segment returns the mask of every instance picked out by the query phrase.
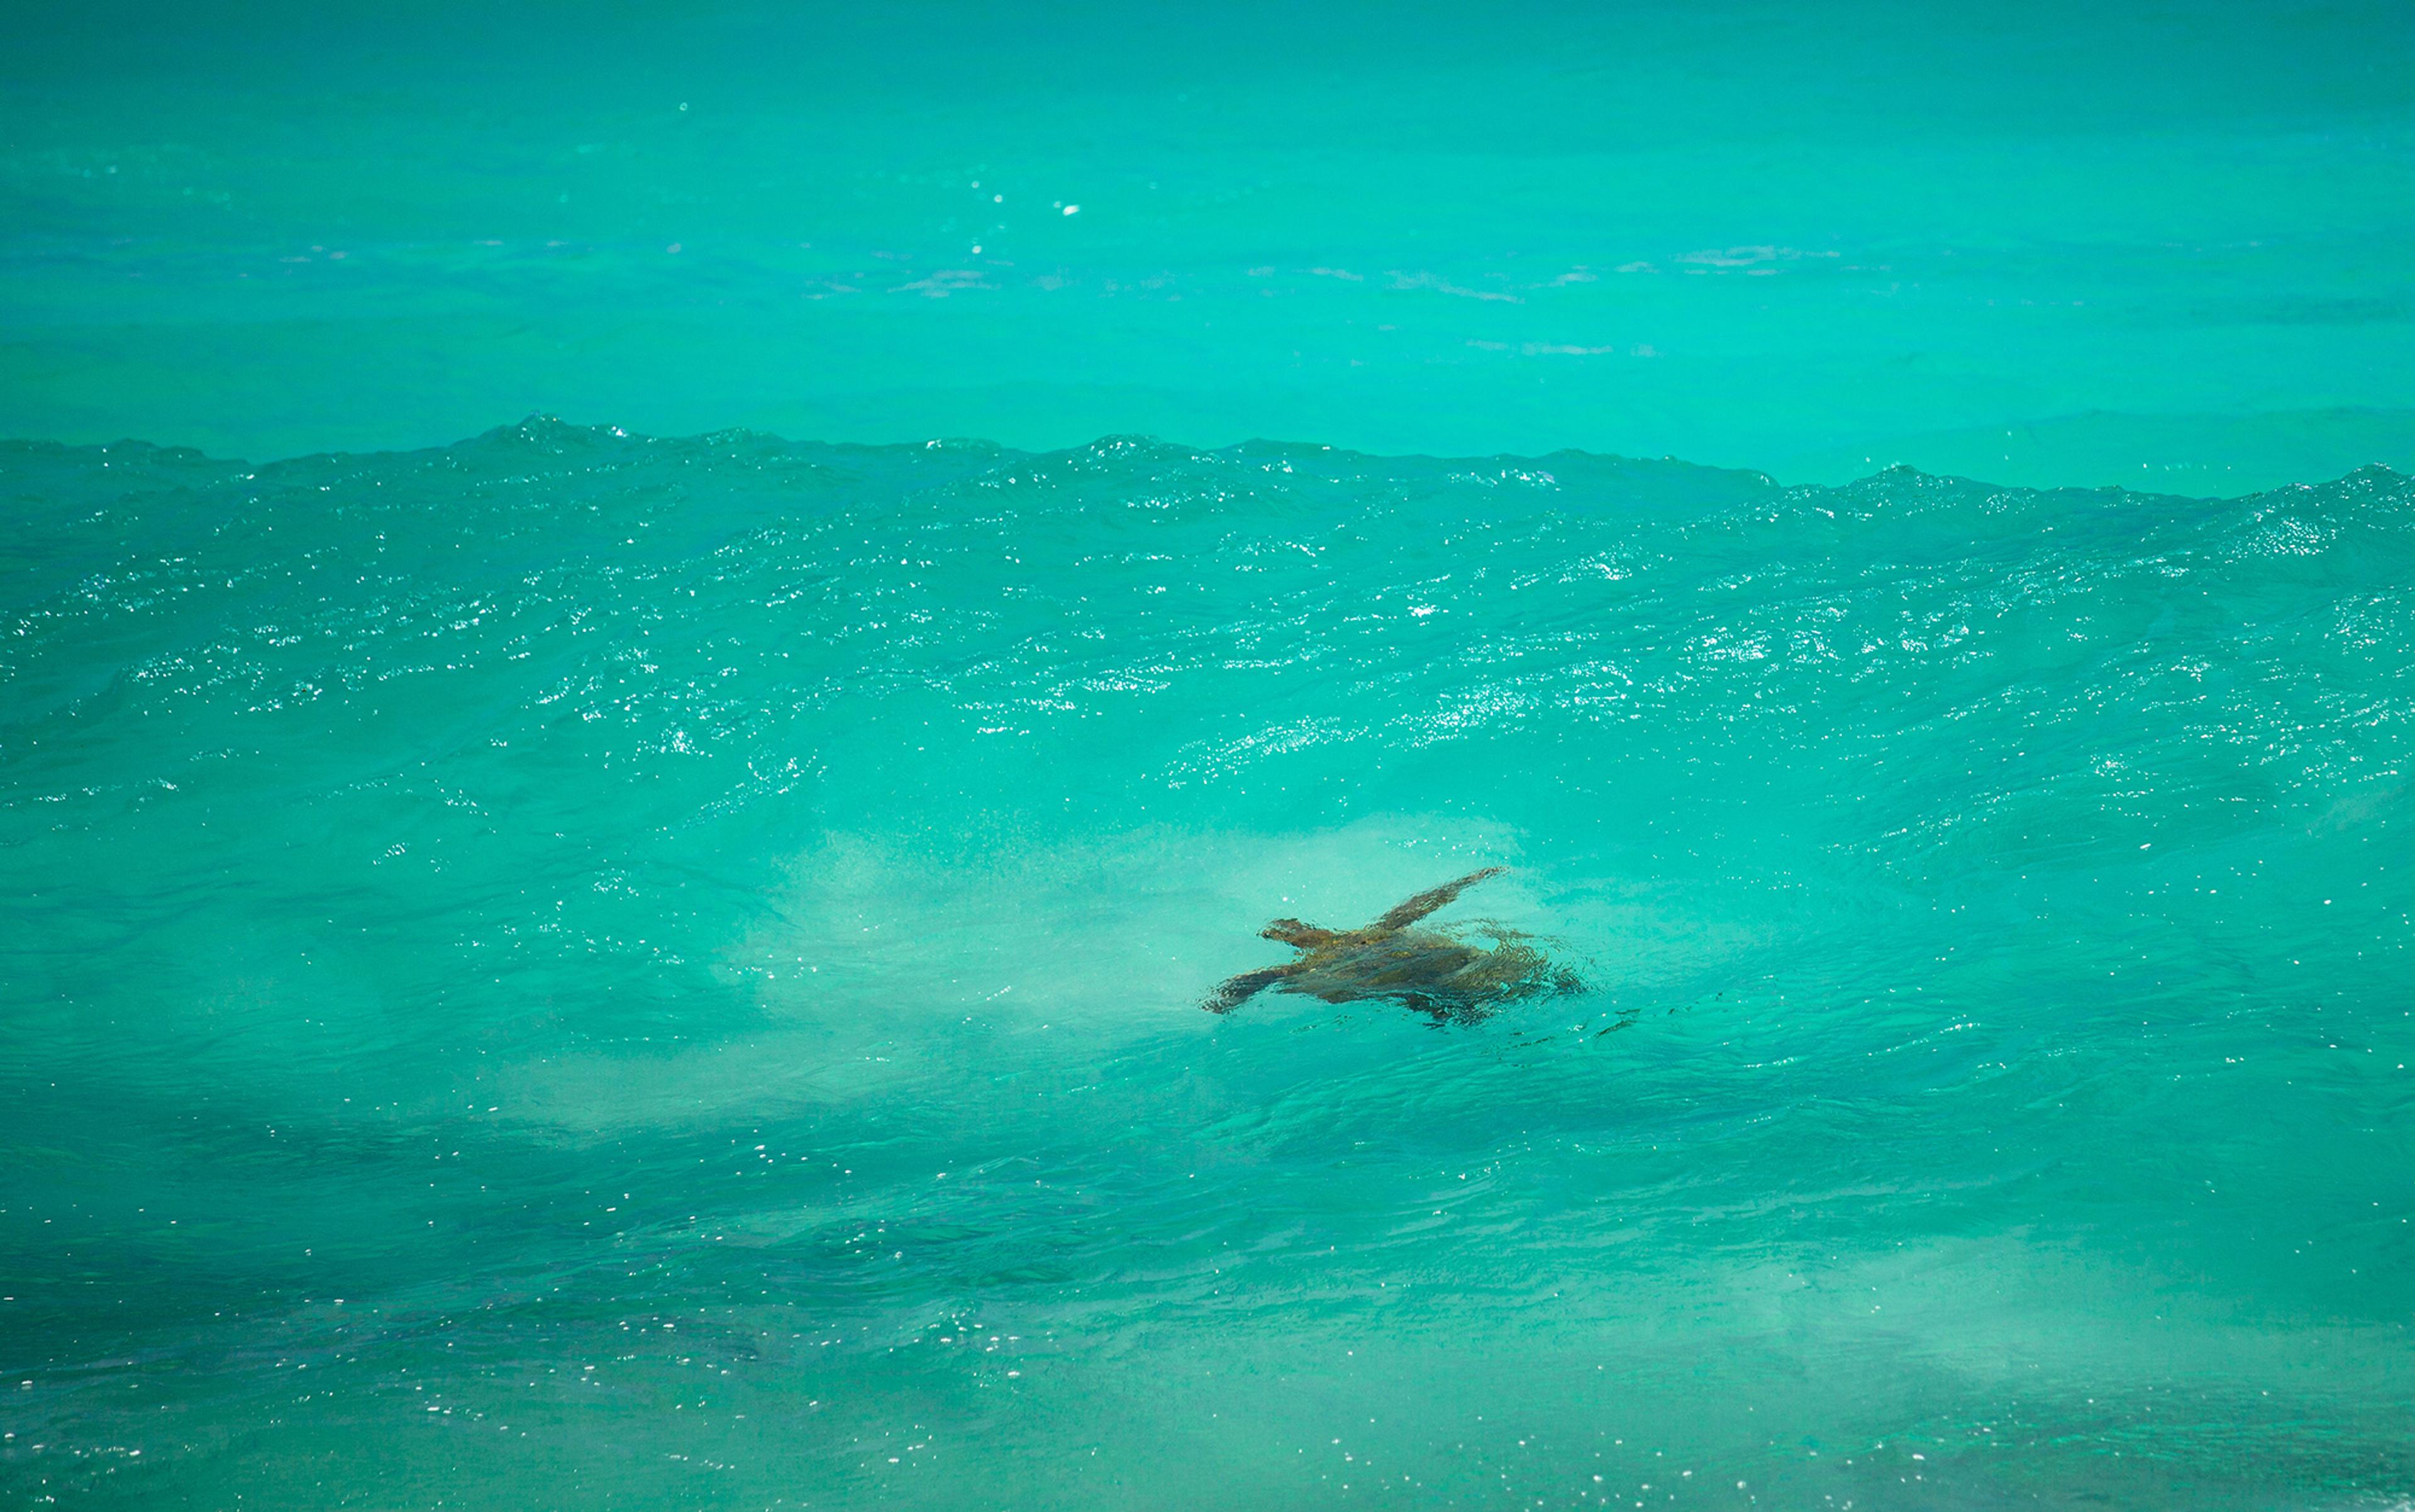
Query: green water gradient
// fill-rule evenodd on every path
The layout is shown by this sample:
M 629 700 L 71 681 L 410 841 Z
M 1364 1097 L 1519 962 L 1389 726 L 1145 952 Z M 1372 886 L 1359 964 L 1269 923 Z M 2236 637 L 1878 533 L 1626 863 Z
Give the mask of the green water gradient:
M 889 6 L 164 6 L 18 7 L 0 57 L 0 435 L 91 442 L 131 436 L 250 457 L 445 443 L 531 412 L 681 435 L 731 426 L 855 442 L 972 436 L 1037 448 L 1140 432 L 1207 446 L 1268 436 L 1389 453 L 1536 455 L 1568 446 L 1767 470 L 1784 480 L 1842 482 L 1896 462 L 2002 482 L 2231 494 L 2415 459 L 2415 195 L 2408 192 L 2415 13 L 2403 5 L 1571 5 Z
M 734 432 L 671 442 L 537 422 L 436 451 L 249 466 L 145 447 L 0 447 L 0 1494 L 22 1507 L 1682 1506 L 2400 1506 L 2415 1490 L 2415 1215 L 2408 767 L 2415 724 L 2415 487 L 2382 470 L 2218 503 L 2123 491 L 2020 492 L 1894 472 L 1838 489 L 1592 455 L 1403 461 L 1308 446 L 832 447 Z M 1393 1008 L 1266 994 L 1224 1019 L 1196 1009 L 1214 982 L 1282 955 L 1253 931 L 1274 913 L 1346 925 L 1478 863 L 1509 868 L 1450 910 L 1552 936 L 1590 990 L 1446 1030 Z

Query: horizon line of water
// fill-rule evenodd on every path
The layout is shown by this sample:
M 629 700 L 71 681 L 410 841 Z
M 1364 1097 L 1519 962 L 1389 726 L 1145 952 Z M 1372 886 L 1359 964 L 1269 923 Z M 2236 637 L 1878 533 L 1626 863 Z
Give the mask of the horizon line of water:
M 1054 447 L 1017 446 L 978 435 L 946 435 L 908 441 L 868 442 L 824 437 L 796 437 L 741 425 L 681 434 L 657 434 L 610 422 L 581 422 L 534 411 L 515 422 L 502 423 L 448 442 L 419 446 L 315 449 L 257 459 L 131 435 L 97 442 L 68 442 L 48 437 L 0 435 L 0 448 L 106 453 L 123 447 L 251 467 L 278 468 L 339 459 L 399 457 L 442 454 L 510 438 L 531 439 L 533 432 L 602 438 L 645 444 L 718 444 L 741 440 L 791 448 L 888 452 L 945 448 L 986 450 L 1001 457 L 1063 457 L 1138 445 L 1190 457 L 1233 457 L 1272 452 L 1308 451 L 1375 462 L 1536 461 L 1568 458 L 1673 467 L 1756 478 L 1773 488 L 1835 489 L 1886 476 L 1930 478 L 2030 494 L 2077 492 L 2228 501 L 2372 476 L 2406 476 L 2386 461 L 2373 460 L 2339 471 L 2224 494 L 2107 483 L 2020 484 L 1894 460 L 1840 482 L 1781 478 L 1768 469 L 1699 461 L 1669 452 L 1656 456 L 1568 445 L 1537 452 L 1381 451 L 1293 438 L 1256 435 L 1223 444 L 1205 445 L 1148 432 L 1105 432 L 1084 442 Z

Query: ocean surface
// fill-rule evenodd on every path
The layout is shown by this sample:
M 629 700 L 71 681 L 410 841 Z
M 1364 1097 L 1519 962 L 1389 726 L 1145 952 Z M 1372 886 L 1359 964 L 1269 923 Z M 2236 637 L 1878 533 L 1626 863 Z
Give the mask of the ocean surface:
M 2386 1508 L 2415 1495 L 2415 1046 L 2408 767 L 2415 746 L 2415 483 L 2381 468 L 2229 499 L 1994 487 L 1894 469 L 1840 487 L 1610 455 L 1377 457 L 1315 445 L 822 446 L 733 430 L 677 441 L 536 419 L 438 449 L 248 464 L 141 444 L 0 448 L 0 1506 L 155 1508 L 1050 1507 Z M 1584 986 L 1439 1028 L 1400 1006 L 1264 992 L 1226 1017 L 1199 1010 L 1219 981 L 1285 958 L 1257 929 L 1277 915 L 1343 928 L 1478 866 L 1506 868 L 1435 918 L 1529 932 Z
M 101 443 L 129 437 L 250 458 L 444 445 L 533 412 L 664 436 L 743 428 L 860 443 L 974 435 L 1033 450 L 1139 432 L 1212 447 L 1265 436 L 1391 455 L 1539 454 L 1568 447 L 1763 470 L 1784 482 L 1846 483 L 1896 463 L 2004 483 L 2233 496 L 2382 464 L 2415 469 L 2415 7 L 2401 0 L 2048 0 L 1950 6 L 1928 0 L 1496 0 L 1479 10 L 1426 0 L 37 0 L 0 10 L 0 437 Z

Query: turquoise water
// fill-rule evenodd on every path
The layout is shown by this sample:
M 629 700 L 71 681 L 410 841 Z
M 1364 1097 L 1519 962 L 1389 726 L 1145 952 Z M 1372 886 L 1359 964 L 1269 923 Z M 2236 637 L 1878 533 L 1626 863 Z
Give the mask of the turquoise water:
M 829 446 L 731 431 L 683 442 L 536 420 L 439 450 L 248 465 L 144 446 L 0 448 L 6 962 L 0 993 L 1 1490 L 11 1506 L 1770 1506 L 2395 1507 L 2415 1490 L 2408 824 L 2415 484 L 2383 470 L 2231 500 L 1991 487 L 1894 471 L 1839 488 L 1598 455 L 1388 459 L 1309 445 Z M 1479 864 L 1508 868 L 1441 915 L 1533 932 L 1588 988 L 1440 1029 L 1402 1008 L 1266 992 L 1225 1018 L 1197 1009 L 1217 981 L 1283 958 L 1254 931 L 1275 914 L 1344 926 Z
M 1999 482 L 2233 495 L 2382 464 L 2415 472 L 2415 8 L 2389 0 L 2298 5 L 1852 4 L 1408 5 L 894 5 L 361 4 L 91 2 L 14 10 L 0 58 L 0 436 L 94 443 L 131 437 L 253 458 L 451 443 L 533 412 L 665 436 L 744 427 L 792 437 L 876 443 L 971 435 L 1034 449 L 1142 432 L 1206 447 L 1266 437 L 1391 454 L 1537 455 L 1567 447 L 1765 470 L 1786 482 L 1845 482 L 1896 462 Z
M 8 10 L 0 61 L 0 1509 L 1722 1507 L 1727 1509 L 2415 1507 L 2415 902 L 2405 847 L 2415 726 L 2415 9 L 2402 5 L 1386 5 L 361 4 L 95 2 Z M 1334 963 L 1208 1014 L 1218 983 L 1293 959 L 1268 921 L 1350 930 L 1438 883 L 1497 866 L 1428 924 L 1528 951 L 1390 1001 Z

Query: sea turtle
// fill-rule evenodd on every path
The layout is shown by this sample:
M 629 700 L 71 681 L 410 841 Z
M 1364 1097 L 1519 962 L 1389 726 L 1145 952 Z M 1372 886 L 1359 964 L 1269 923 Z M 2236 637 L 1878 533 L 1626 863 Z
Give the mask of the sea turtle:
M 1488 867 L 1410 897 L 1359 930 L 1331 931 L 1288 918 L 1272 921 L 1260 934 L 1304 952 L 1293 962 L 1228 979 L 1202 1006 L 1210 1012 L 1227 1013 L 1262 989 L 1276 987 L 1337 1003 L 1380 998 L 1394 999 L 1442 1023 L 1480 1021 L 1504 1002 L 1540 994 L 1579 991 L 1579 980 L 1528 942 L 1533 936 L 1487 922 L 1462 926 L 1457 934 L 1480 936 L 1492 941 L 1489 949 L 1472 945 L 1444 930 L 1410 927 L 1453 901 L 1463 890 L 1500 873 L 1501 867 Z

